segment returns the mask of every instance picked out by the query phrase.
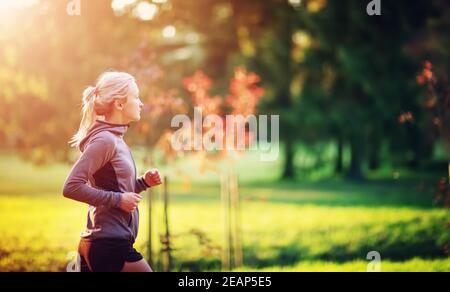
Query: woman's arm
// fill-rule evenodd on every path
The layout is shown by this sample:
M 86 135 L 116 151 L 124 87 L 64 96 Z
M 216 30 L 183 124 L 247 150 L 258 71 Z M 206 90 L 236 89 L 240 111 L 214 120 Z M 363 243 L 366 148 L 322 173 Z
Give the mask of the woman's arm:
M 146 190 L 151 187 L 145 182 L 145 176 L 140 176 L 142 177 L 137 178 L 135 184 L 135 192 L 139 194 L 140 193 Z
M 151 187 L 154 187 L 159 185 L 162 184 L 162 180 L 160 175 L 158 169 L 151 169 L 153 170 L 148 170 L 143 176 L 139 177 L 136 181 L 135 187 L 136 193 L 139 193 Z
M 88 185 L 88 180 L 112 158 L 115 152 L 115 140 L 111 133 L 103 132 L 92 138 L 92 139 L 88 144 L 78 161 L 76 162 L 67 178 L 64 185 L 63 192 L 64 197 L 68 198 L 94 206 L 106 205 L 112 207 L 120 207 L 121 193 L 119 192 L 108 191 L 97 189 Z

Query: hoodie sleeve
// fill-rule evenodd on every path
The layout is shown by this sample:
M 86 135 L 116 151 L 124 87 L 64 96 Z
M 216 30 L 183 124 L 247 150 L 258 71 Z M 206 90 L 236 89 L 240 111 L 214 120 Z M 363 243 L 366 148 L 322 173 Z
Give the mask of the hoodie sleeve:
M 75 163 L 64 184 L 63 193 L 64 197 L 68 198 L 94 206 L 106 205 L 112 207 L 118 207 L 120 202 L 121 193 L 119 192 L 108 191 L 97 189 L 88 185 L 88 180 L 111 159 L 115 152 L 115 139 L 109 134 L 105 132 L 102 132 L 92 138 L 86 146 L 79 160 Z
M 135 188 L 135 193 L 139 193 L 138 194 L 150 188 L 145 181 L 144 176 L 142 176 L 136 179 Z

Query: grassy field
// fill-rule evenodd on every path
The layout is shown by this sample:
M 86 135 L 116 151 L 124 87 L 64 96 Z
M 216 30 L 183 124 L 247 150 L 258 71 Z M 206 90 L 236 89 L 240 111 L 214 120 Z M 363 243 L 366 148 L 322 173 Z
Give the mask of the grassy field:
M 248 163 L 252 158 L 240 161 L 243 241 L 245 266 L 240 271 L 366 271 L 368 262 L 365 257 L 369 251 L 378 251 L 381 255 L 383 271 L 450 271 L 448 252 L 450 241 L 450 211 L 433 206 L 434 184 L 415 179 L 380 179 L 357 184 L 338 180 L 299 182 L 276 182 L 278 165 Z M 77 249 L 78 235 L 85 225 L 87 206 L 61 197 L 61 186 L 69 170 L 69 166 L 59 165 L 41 168 L 22 162 L 13 156 L 2 155 L 0 163 L 0 271 L 64 271 L 67 264 L 71 259 L 69 253 Z M 194 180 L 178 179 L 170 184 L 170 201 L 169 218 L 173 241 L 174 270 L 191 271 L 220 270 L 220 258 L 217 250 L 221 245 L 221 215 L 219 189 L 214 174 L 206 177 L 196 176 Z M 139 237 L 136 246 L 143 254 L 147 254 L 148 224 L 147 200 L 141 205 L 141 224 Z M 162 233 L 162 204 L 157 200 L 154 216 L 156 223 L 155 235 Z M 210 241 L 211 248 L 206 248 L 194 234 L 204 234 Z M 157 236 L 153 239 L 156 260 L 159 247 Z M 172 179 L 178 171 L 162 168 Z M 187 161 L 183 166 L 190 166 Z

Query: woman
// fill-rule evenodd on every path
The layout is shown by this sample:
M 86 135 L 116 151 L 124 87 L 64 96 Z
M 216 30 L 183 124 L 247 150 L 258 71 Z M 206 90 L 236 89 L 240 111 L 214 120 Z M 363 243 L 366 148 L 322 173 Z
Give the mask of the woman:
M 81 270 L 93 272 L 101 271 L 120 272 L 152 272 L 151 268 L 141 255 L 133 247 L 138 231 L 139 216 L 138 205 L 142 198 L 139 194 L 148 188 L 162 184 L 158 170 L 147 171 L 144 176 L 136 178 L 136 167 L 130 151 L 123 138 L 131 122 L 139 121 L 143 105 L 139 97 L 139 90 L 134 78 L 127 73 L 115 72 L 106 72 L 100 76 L 95 87 L 89 87 L 84 92 L 83 97 L 82 120 L 78 131 L 71 140 L 71 146 L 79 148 L 82 153 L 80 157 L 73 167 L 64 184 L 63 193 L 65 197 L 81 202 L 89 204 L 86 230 L 82 233 L 79 248 L 79 252 L 81 260 Z

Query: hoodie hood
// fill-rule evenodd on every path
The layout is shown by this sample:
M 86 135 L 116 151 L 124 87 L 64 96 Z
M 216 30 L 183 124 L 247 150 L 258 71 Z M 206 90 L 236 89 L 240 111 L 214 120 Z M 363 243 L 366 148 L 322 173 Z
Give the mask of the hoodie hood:
M 108 131 L 114 134 L 119 136 L 123 136 L 127 131 L 129 127 L 129 124 L 114 124 L 98 120 L 96 120 L 90 128 L 87 133 L 85 138 L 82 139 L 79 145 L 79 149 L 82 153 L 84 151 L 85 147 L 91 139 L 93 137 L 99 133 L 103 131 Z

